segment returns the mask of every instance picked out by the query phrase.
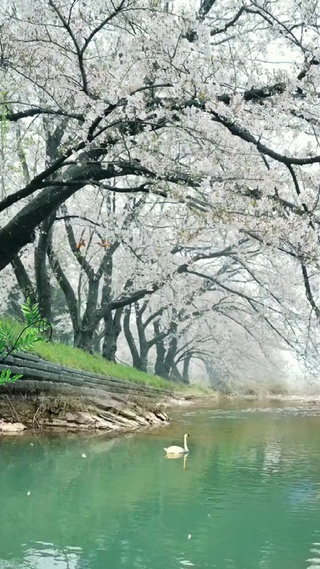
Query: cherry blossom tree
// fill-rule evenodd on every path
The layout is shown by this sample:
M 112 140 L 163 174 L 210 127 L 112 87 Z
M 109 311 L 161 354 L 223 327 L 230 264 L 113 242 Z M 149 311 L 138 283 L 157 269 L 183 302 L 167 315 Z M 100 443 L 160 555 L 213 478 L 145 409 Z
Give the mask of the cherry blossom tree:
M 303 338 L 308 334 L 308 347 L 316 358 L 319 305 L 319 202 L 318 169 L 320 154 L 317 132 L 319 124 L 318 84 L 320 67 L 318 2 L 251 0 L 206 0 L 195 4 L 187 1 L 129 0 L 61 1 L 19 0 L 14 5 L 4 1 L 0 9 L 1 140 L 0 267 L 5 279 L 10 262 L 24 295 L 35 294 L 43 314 L 50 319 L 52 271 L 64 293 L 77 343 L 86 348 L 92 345 L 95 333 L 104 334 L 105 354 L 113 358 L 124 317 L 128 329 L 129 308 L 123 315 L 124 307 L 136 302 L 136 317 L 147 299 L 170 282 L 207 282 L 204 311 L 224 294 L 229 295 L 287 344 L 302 353 Z M 116 236 L 113 230 L 111 247 L 103 248 L 110 210 L 75 229 L 75 220 L 97 194 L 104 204 L 111 203 L 115 194 L 122 196 L 125 212 L 126 195 L 149 198 L 142 211 L 129 225 L 134 238 L 130 243 L 124 217 Z M 288 277 L 282 266 L 287 263 L 296 274 L 295 281 L 303 302 L 291 288 L 284 292 L 274 273 Z M 167 343 L 183 336 L 184 323 L 174 314 L 175 329 L 163 341 Z M 63 264 L 71 260 L 81 287 L 77 298 L 74 294 L 72 278 Z M 28 247 L 34 254 L 32 279 L 24 260 Z M 123 282 L 118 276 L 122 266 L 129 267 Z M 152 219 L 152 239 L 147 239 L 149 215 Z M 61 261 L 60 234 L 63 238 L 65 260 Z M 165 216 L 165 231 L 161 230 L 161 213 Z M 230 236 L 222 244 L 221 234 Z M 86 240 L 86 248 L 77 245 Z M 147 342 L 153 341 L 148 330 Z
M 63 130 L 58 158 L 38 168 L 28 183 L 18 189 L 14 186 L 5 189 L 0 209 L 10 213 L 9 221 L 1 229 L 1 269 L 5 266 L 22 247 L 33 239 L 35 229 L 68 197 L 93 183 L 109 189 L 111 180 L 118 180 L 117 191 L 152 191 L 186 200 L 209 200 L 215 216 L 233 213 L 240 206 L 248 214 L 243 229 L 266 240 L 279 224 L 287 232 L 288 214 L 292 213 L 296 247 L 302 234 L 308 246 L 300 255 L 312 255 L 313 230 L 309 223 L 317 193 L 314 165 L 320 161 L 314 128 L 317 122 L 316 91 L 318 68 L 318 36 L 317 13 L 313 3 L 287 2 L 205 2 L 200 6 L 179 5 L 170 13 L 163 9 L 161 2 L 121 0 L 117 3 L 97 1 L 91 6 L 81 1 L 66 3 L 55 1 L 27 3 L 21 0 L 13 7 L 5 2 L 1 10 L 2 34 L 1 70 L 3 82 L 2 123 L 5 129 L 22 122 L 29 125 L 33 119 L 40 138 L 44 118 L 54 132 Z M 283 54 L 283 65 L 272 64 L 274 49 Z M 266 216 L 266 226 L 257 228 L 255 223 L 262 213 Z M 128 175 L 140 180 L 137 185 L 125 186 Z M 265 44 L 270 46 L 265 56 Z M 260 198 L 256 209 L 256 195 Z

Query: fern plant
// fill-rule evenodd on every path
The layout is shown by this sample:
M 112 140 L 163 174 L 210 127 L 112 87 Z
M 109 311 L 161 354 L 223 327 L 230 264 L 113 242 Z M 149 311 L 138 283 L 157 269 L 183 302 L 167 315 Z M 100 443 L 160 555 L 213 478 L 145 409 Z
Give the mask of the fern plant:
M 0 322 L 0 363 L 3 363 L 9 355 L 17 351 L 24 351 L 33 348 L 36 343 L 43 340 L 43 333 L 49 330 L 50 334 L 48 341 L 50 340 L 52 331 L 51 324 L 45 319 L 41 317 L 38 303 L 32 303 L 31 299 L 27 298 L 26 302 L 21 305 L 21 310 L 26 322 L 26 325 L 17 337 L 12 326 L 7 322 Z M 21 374 L 12 375 L 12 371 L 8 368 L 2 370 L 0 374 L 0 385 L 14 382 L 21 378 Z
M 39 305 L 40 304 L 36 303 L 33 304 L 30 298 L 27 298 L 26 302 L 21 305 L 21 310 L 28 325 L 32 325 L 37 322 L 41 320 L 41 318 L 39 310 Z
M 10 369 L 4 369 L 1 371 L 0 378 L 0 386 L 9 383 L 13 383 L 22 377 L 22 374 L 18 374 L 12 375 L 12 373 Z

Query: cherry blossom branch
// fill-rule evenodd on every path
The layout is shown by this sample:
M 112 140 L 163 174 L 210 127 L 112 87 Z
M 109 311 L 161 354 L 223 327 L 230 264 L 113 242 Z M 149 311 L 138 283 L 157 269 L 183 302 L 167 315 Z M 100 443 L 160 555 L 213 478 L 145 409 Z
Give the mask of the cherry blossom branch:
M 237 22 L 244 13 L 248 12 L 248 8 L 246 6 L 242 6 L 235 15 L 230 21 L 226 23 L 224 27 L 219 29 L 215 29 L 211 30 L 211 36 L 213 36 L 224 33 Z
M 24 111 L 10 112 L 8 111 L 0 114 L 4 120 L 7 120 L 11 122 L 16 122 L 22 119 L 41 115 L 54 116 L 60 116 L 75 119 L 83 123 L 85 119 L 83 114 L 77 113 L 69 113 L 69 112 L 57 109 L 58 110 L 39 107 L 33 107 Z M 6 102 L 1 102 L 0 105 L 3 106 L 7 104 Z
M 77 245 L 72 226 L 68 217 L 67 212 L 65 205 L 62 206 L 62 211 L 65 215 L 65 225 L 68 241 L 72 252 L 77 261 L 85 272 L 89 280 L 94 279 L 95 273 L 90 264 L 87 260 L 81 253 Z
M 293 165 L 300 165 L 300 166 L 320 163 L 320 156 L 298 158 L 286 156 L 275 151 L 264 144 L 244 127 L 242 127 L 229 119 L 228 117 L 221 115 L 215 111 L 211 110 L 209 113 L 215 121 L 222 125 L 233 135 L 255 146 L 259 152 L 265 154 L 278 162 L 285 164 L 286 166 Z
M 84 62 L 83 53 L 75 36 L 73 32 L 69 21 L 66 20 L 63 15 L 59 9 L 52 0 L 48 0 L 49 4 L 55 12 L 61 21 L 64 27 L 68 33 L 74 45 L 78 59 L 79 67 L 82 80 L 82 87 L 84 92 L 90 97 L 93 95 L 89 92 L 88 83 Z
M 320 309 L 319 309 L 312 293 L 310 282 L 308 274 L 307 268 L 304 263 L 301 263 L 301 267 L 305 289 L 306 297 L 315 313 L 317 320 L 320 320 Z
M 55 221 L 62 221 L 68 219 L 79 219 L 87 222 L 98 227 L 103 227 L 102 223 L 96 222 L 91 219 L 84 216 L 78 215 L 72 214 L 74 215 L 69 215 L 57 216 L 55 217 Z
M 92 31 L 86 39 L 80 51 L 81 51 L 82 57 L 83 57 L 85 51 L 96 34 L 100 31 L 111 21 L 121 12 L 122 12 L 125 6 L 126 2 L 126 0 L 121 0 L 119 5 L 117 6 L 112 6 L 114 7 L 114 11 L 110 14 L 94 29 Z

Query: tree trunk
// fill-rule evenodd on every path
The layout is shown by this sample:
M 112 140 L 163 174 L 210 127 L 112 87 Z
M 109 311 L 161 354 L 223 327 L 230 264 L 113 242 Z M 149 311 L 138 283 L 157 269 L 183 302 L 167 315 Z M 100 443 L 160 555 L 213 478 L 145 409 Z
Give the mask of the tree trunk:
M 159 353 L 157 349 L 157 356 L 155 364 L 155 375 L 162 377 L 169 380 L 170 378 L 169 376 L 167 367 L 164 360 L 165 359 L 158 355 L 160 354 Z
M 165 363 L 166 350 L 164 344 L 164 340 L 161 336 L 161 338 L 155 342 L 156 351 L 155 374 L 162 377 L 169 379 Z M 155 334 L 156 337 L 161 335 L 160 331 L 159 322 L 157 321 L 153 323 Z
M 73 289 L 63 270 L 56 254 L 53 249 L 51 241 L 48 247 L 47 253 L 51 268 L 52 271 L 64 295 L 68 308 L 72 324 L 73 329 L 74 341 L 74 345 L 76 345 L 76 339 L 78 336 L 80 328 L 80 324 L 78 302 Z
M 85 328 L 82 324 L 78 331 L 74 335 L 74 346 L 87 352 L 93 355 L 94 347 L 93 349 L 94 341 L 94 334 L 95 330 L 90 327 Z
M 169 335 L 170 333 L 169 341 L 169 345 L 166 351 L 166 354 L 164 360 L 163 367 L 166 375 L 164 377 L 175 380 L 180 378 L 175 377 L 173 372 L 175 365 L 175 359 L 177 351 L 178 345 L 178 340 L 176 335 L 177 329 L 177 322 L 171 322 L 169 329 Z
M 30 298 L 32 303 L 35 304 L 37 301 L 37 297 L 32 283 L 22 262 L 20 257 L 17 255 L 12 261 L 12 266 L 20 289 L 25 299 Z
M 190 355 L 186 355 L 186 356 L 183 361 L 183 362 L 182 381 L 187 384 L 189 384 L 190 381 L 189 376 L 189 370 L 191 359 L 191 353 Z
M 111 311 L 107 312 L 104 317 L 105 332 L 102 350 L 102 355 L 106 360 L 111 361 L 115 361 L 117 346 L 118 338 L 120 334 L 121 330 L 121 318 L 123 310 L 124 309 L 120 308 L 115 311 L 114 317 Z
M 50 280 L 47 264 L 47 257 L 48 249 L 50 245 L 52 228 L 55 216 L 55 212 L 50 216 L 41 224 L 39 240 L 35 250 L 34 258 L 35 266 L 36 288 L 40 314 L 42 318 L 46 318 L 50 323 L 52 320 L 52 300 Z
M 179 370 L 175 362 L 173 362 L 170 372 L 170 379 L 171 379 L 176 382 L 182 383 L 183 381 L 182 375 Z
M 97 332 L 97 329 L 94 333 L 93 342 L 93 347 L 94 353 L 100 354 L 101 348 L 101 334 Z
M 97 307 L 99 288 L 99 278 L 95 276 L 89 280 L 89 287 L 85 312 L 84 312 L 78 334 L 75 336 L 75 346 L 91 353 L 93 353 L 94 335 L 100 320 L 97 316 Z
M 54 186 L 50 187 L 50 179 L 52 172 L 49 166 L 43 178 L 49 185 L 35 196 L 4 226 L 0 230 L 0 271 L 8 264 L 9 264 L 22 248 L 29 243 L 34 241 L 35 235 L 35 229 L 54 211 L 70 197 L 86 185 L 88 179 L 108 179 L 114 176 L 114 168 L 111 164 L 107 169 L 107 172 L 103 172 L 99 161 L 106 151 L 103 148 L 93 148 L 82 153 L 79 157 L 76 165 L 71 165 L 67 170 L 65 176 L 66 181 L 74 181 L 74 184 L 63 186 L 63 181 L 61 186 Z M 36 177 L 31 181 L 32 193 L 43 187 L 43 180 Z M 2 209 L 7 209 L 11 204 L 10 195 L 4 200 L 2 200 Z M 64 155 L 60 157 L 61 167 L 68 156 Z M 57 166 L 53 171 L 59 171 Z
M 137 348 L 135 341 L 130 328 L 130 324 L 131 306 L 129 306 L 125 311 L 123 322 L 123 328 L 126 340 L 131 354 L 133 367 L 138 368 L 136 369 L 141 369 L 141 364 L 140 355 Z
M 138 368 L 142 371 L 147 372 L 148 366 L 148 359 L 149 349 L 148 342 L 146 341 L 141 341 L 140 339 L 140 368 Z
M 213 362 L 212 362 L 208 360 L 203 360 L 208 378 L 211 386 L 212 387 L 216 389 L 220 389 L 223 388 L 224 383 L 216 373 Z
M 142 307 L 139 307 L 139 303 L 136 303 L 135 307 L 136 313 L 136 322 L 138 334 L 139 341 L 140 355 L 140 365 L 139 369 L 142 371 L 147 372 L 148 362 L 148 356 L 149 350 L 151 346 L 147 341 L 146 336 L 146 327 L 142 319 L 144 313 L 148 305 L 148 301 L 145 301 L 142 305 Z

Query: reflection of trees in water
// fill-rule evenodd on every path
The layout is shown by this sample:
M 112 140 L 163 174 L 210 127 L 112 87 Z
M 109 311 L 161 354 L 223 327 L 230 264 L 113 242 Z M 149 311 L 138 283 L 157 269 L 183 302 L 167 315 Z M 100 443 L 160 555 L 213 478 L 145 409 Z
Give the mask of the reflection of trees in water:
M 19 568 L 21 568 L 21 559 L 23 559 L 23 568 L 28 569 L 79 569 L 79 562 L 81 554 L 81 548 L 71 548 L 61 549 L 50 543 L 35 542 L 33 547 L 29 547 L 25 546 L 21 548 L 21 557 L 19 561 L 15 560 L 11 560 L 5 561 L 1 558 L 1 569 L 15 569 L 18 567 L 17 562 L 19 563 Z
M 249 547 L 251 566 L 280 569 L 275 552 L 279 551 L 288 527 L 288 498 L 291 478 L 299 479 L 299 469 L 308 470 L 303 476 L 316 479 L 317 464 L 311 456 L 315 447 L 315 430 L 307 450 L 310 454 L 310 464 L 298 462 L 297 445 L 308 440 L 309 431 L 305 428 L 303 438 L 295 432 L 301 428 L 301 421 L 278 425 L 273 421 L 253 418 L 245 421 L 223 420 L 201 425 L 196 416 L 191 422 L 190 451 L 187 470 L 183 470 L 183 459 L 172 461 L 163 459 L 164 439 L 176 438 L 177 428 L 134 438 L 100 439 L 88 442 L 80 439 L 63 441 L 54 439 L 48 444 L 41 445 L 35 442 L 33 447 L 20 441 L 1 444 L 0 486 L 3 490 L 0 513 L 2 558 L 11 560 L 8 569 L 40 567 L 36 564 L 37 546 L 31 541 L 36 540 L 54 544 L 51 548 L 60 569 L 86 569 L 100 569 L 104 567 L 146 567 L 159 568 L 159 543 L 163 544 L 161 564 L 168 567 L 174 566 L 172 557 L 178 544 L 184 559 L 199 565 L 206 563 L 210 557 L 223 567 L 223 555 L 230 550 L 230 558 L 236 559 L 239 566 L 246 566 L 246 551 Z M 298 542 L 303 544 L 312 529 L 312 518 L 303 524 Z M 299 567 L 307 557 L 306 550 L 297 555 Z M 22 552 L 17 546 L 16 537 L 27 546 Z M 70 545 L 81 548 L 74 552 L 69 550 Z M 301 512 L 289 514 L 297 517 L 297 523 Z M 269 552 L 267 542 L 274 543 Z
M 27 569 L 33 569 L 79 569 L 79 561 L 81 557 L 81 549 L 74 548 L 58 549 L 52 544 L 47 544 L 37 543 L 35 548 L 27 548 L 24 555 L 24 561 Z
M 316 531 L 315 531 L 312 538 L 310 547 L 306 561 L 306 569 L 318 569 L 320 565 L 320 531 L 318 530 Z
M 9 559 L 11 552 L 19 550 L 16 542 L 28 544 L 34 540 L 59 545 L 58 557 L 63 569 L 67 568 L 60 553 L 70 546 L 81 546 L 81 568 L 89 557 L 96 557 L 97 546 L 107 548 L 116 539 L 119 528 L 134 520 L 135 512 L 140 511 L 148 518 L 151 509 L 154 516 L 160 516 L 166 492 L 179 495 L 182 476 L 188 475 L 183 493 L 184 499 L 193 491 L 196 482 L 209 459 L 195 451 L 192 470 L 183 471 L 183 459 L 171 469 L 163 457 L 162 444 L 152 438 L 136 440 L 129 438 L 93 441 L 63 441 L 55 439 L 43 444 L 24 442 L 1 445 L 0 484 L 3 491 L 0 513 L 0 523 L 2 530 L 1 559 Z M 26 551 L 17 553 L 17 558 L 27 555 Z M 82 453 L 86 453 L 86 459 L 81 458 Z M 26 495 L 31 489 L 31 496 Z
M 264 454 L 263 467 L 264 475 L 272 474 L 279 471 L 282 453 L 282 445 L 277 441 L 267 441 L 264 448 Z
M 206 504 L 206 510 L 203 506 L 196 519 L 202 519 L 201 543 L 204 551 L 212 551 L 212 559 L 215 564 L 222 567 L 227 551 L 227 558 L 235 561 L 235 567 L 246 567 L 246 559 L 250 559 L 250 566 L 277 569 L 283 569 L 283 556 L 290 557 L 292 547 L 292 560 L 299 566 L 303 567 L 308 545 L 308 533 L 314 528 L 318 518 L 316 504 L 313 503 L 313 512 L 309 513 L 311 495 L 308 503 L 300 501 L 299 506 L 294 512 L 290 511 L 289 502 L 290 482 L 293 476 L 299 477 L 299 468 L 304 477 L 303 465 L 295 466 L 294 474 L 278 471 L 267 478 L 263 487 L 261 474 L 265 474 L 266 458 L 271 461 L 268 466 L 281 465 L 281 446 L 272 449 L 272 443 L 257 449 L 255 454 L 243 447 L 233 447 L 229 449 L 222 445 L 216 447 L 209 470 L 204 475 L 195 499 L 197 504 Z M 246 456 L 251 456 L 251 462 L 246 465 Z M 238 461 L 242 451 L 242 461 Z M 288 544 L 289 552 L 283 544 Z M 301 516 L 304 520 L 301 529 Z M 289 523 L 289 513 L 292 519 Z

